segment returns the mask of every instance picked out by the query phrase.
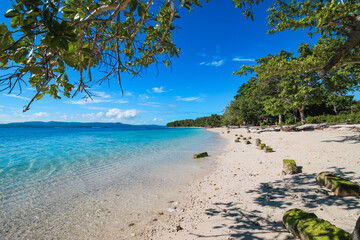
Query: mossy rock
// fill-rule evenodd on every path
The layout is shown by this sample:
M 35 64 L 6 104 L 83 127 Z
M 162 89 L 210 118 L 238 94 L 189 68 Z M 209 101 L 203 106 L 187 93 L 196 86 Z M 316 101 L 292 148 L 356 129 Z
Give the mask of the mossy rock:
M 243 137 L 243 135 L 238 136 L 241 137 Z
M 288 211 L 284 214 L 283 218 L 283 222 L 285 226 L 292 234 L 301 239 L 306 240 L 350 240 L 352 239 L 351 235 L 347 232 L 333 225 L 329 222 L 325 220 L 319 218 L 313 213 L 309 213 L 305 211 L 296 208 Z
M 238 136 L 238 134 L 235 134 L 235 136 Z
M 261 141 L 258 137 L 256 140 L 255 138 L 255 142 L 256 146 L 259 146 L 261 143 Z
M 241 138 L 244 140 L 247 140 L 246 137 Z
M 357 184 L 348 180 L 336 176 L 328 172 L 322 172 L 318 174 L 316 179 L 318 184 L 322 187 L 323 186 L 324 186 L 334 192 L 336 196 L 359 196 L 360 194 L 360 186 Z
M 251 133 L 250 129 L 249 131 L 248 129 L 247 133 Z
M 194 154 L 193 157 L 194 159 L 208 157 L 208 153 L 206 152 L 201 152 L 203 153 Z
M 264 143 L 260 143 L 260 146 L 259 144 L 258 149 L 263 150 L 266 146 L 266 144 Z
M 248 139 L 252 139 L 250 135 L 248 138 Z
M 227 131 L 228 135 L 230 132 L 231 131 Z
M 244 142 L 247 144 L 251 144 L 251 142 L 249 141 Z
M 240 139 L 236 138 L 238 139 L 235 139 L 235 142 L 240 142 Z
M 290 175 L 298 173 L 298 169 L 295 161 L 293 160 L 288 159 L 284 159 L 283 162 L 283 173 L 286 174 L 292 174 Z
M 271 147 L 267 146 L 264 148 L 264 152 L 269 153 L 269 152 L 273 152 L 273 149 Z

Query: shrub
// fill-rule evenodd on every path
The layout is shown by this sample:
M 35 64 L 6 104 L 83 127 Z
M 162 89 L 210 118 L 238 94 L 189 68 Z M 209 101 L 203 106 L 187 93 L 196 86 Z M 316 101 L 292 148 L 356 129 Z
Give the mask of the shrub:
M 306 118 L 307 123 L 312 124 L 328 123 L 331 124 L 350 123 L 360 123 L 360 113 L 356 113 L 352 114 L 348 114 L 330 115 L 324 115 L 314 116 L 310 116 Z

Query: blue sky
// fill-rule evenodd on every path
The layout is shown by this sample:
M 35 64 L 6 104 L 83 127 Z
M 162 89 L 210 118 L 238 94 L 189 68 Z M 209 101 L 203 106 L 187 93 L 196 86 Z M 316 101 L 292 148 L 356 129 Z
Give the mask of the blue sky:
M 163 125 L 171 121 L 206 116 L 214 113 L 222 114 L 225 107 L 233 98 L 240 85 L 247 81 L 248 77 L 233 76 L 232 73 L 240 68 L 243 64 L 247 65 L 252 64 L 254 59 L 270 54 L 276 54 L 282 49 L 288 51 L 296 52 L 297 48 L 301 42 L 315 43 L 316 39 L 307 38 L 306 32 L 296 31 L 289 31 L 271 35 L 266 34 L 268 28 L 266 18 L 266 3 L 255 8 L 255 21 L 246 20 L 239 9 L 235 9 L 231 1 L 224 1 L 214 0 L 200 8 L 196 8 L 193 12 L 182 11 L 181 18 L 176 22 L 180 28 L 174 33 L 174 42 L 181 48 L 180 57 L 172 60 L 172 66 L 167 68 L 161 65 L 157 66 L 152 66 L 140 77 L 134 78 L 122 74 L 122 80 L 125 96 L 121 95 L 120 88 L 116 80 L 110 81 L 110 86 L 95 86 L 92 91 L 96 96 L 93 101 L 85 101 L 79 97 L 72 99 L 64 97 L 60 100 L 56 100 L 46 97 L 32 104 L 30 111 L 22 113 L 23 106 L 27 104 L 35 91 L 27 86 L 19 97 L 17 91 L 10 94 L 0 91 L 0 123 L 30 121 L 38 121 L 119 122 L 131 124 L 158 124 Z M 3 14 L 12 6 L 10 0 L 4 0 L 0 3 Z M 9 20 L 0 16 L 2 22 Z M 72 78 L 78 77 L 74 74 Z

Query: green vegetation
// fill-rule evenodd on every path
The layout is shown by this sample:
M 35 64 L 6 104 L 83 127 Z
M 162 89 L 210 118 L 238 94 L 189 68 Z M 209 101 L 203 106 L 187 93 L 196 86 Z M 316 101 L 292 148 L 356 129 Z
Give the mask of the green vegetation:
M 261 151 L 262 150 L 266 148 L 266 144 L 265 143 L 261 143 L 258 147 Z
M 269 152 L 273 152 L 273 149 L 271 147 L 267 146 L 264 148 L 264 152 L 269 153 Z
M 320 173 L 319 173 L 316 179 L 317 181 L 320 186 L 324 186 L 332 191 L 338 196 L 359 196 L 360 194 L 360 186 L 355 183 L 345 179 L 336 176 L 328 172 L 322 172 Z
M 244 143 L 249 144 L 250 144 L 252 143 L 248 140 Z
M 295 58 L 293 53 L 282 51 L 276 55 L 268 55 L 256 60 L 256 66 L 242 66 L 240 70 L 233 74 L 241 76 L 255 73 L 255 77 L 251 77 L 248 82 L 244 84 L 239 88 L 238 93 L 226 108 L 223 118 L 224 125 L 268 125 L 276 123 L 280 124 L 295 124 L 300 120 L 301 124 L 306 124 L 306 116 L 331 115 L 336 115 L 346 113 L 356 114 L 360 112 L 359 110 L 360 102 L 353 99 L 353 92 L 359 90 L 359 86 L 360 69 L 358 65 L 348 65 L 342 68 L 331 70 L 331 75 L 325 77 L 320 79 L 315 70 L 303 73 L 284 70 L 280 63 L 285 65 L 292 61 L 305 61 L 310 57 L 316 57 L 323 49 L 325 42 L 312 47 L 308 44 L 302 44 L 298 50 L 299 56 Z M 358 118 L 352 116 L 351 120 L 358 122 Z
M 201 152 L 203 153 L 194 154 L 193 157 L 194 159 L 208 157 L 208 153 L 206 152 Z
M 298 238 L 312 240 L 350 240 L 352 239 L 351 235 L 347 232 L 333 225 L 329 222 L 319 218 L 313 213 L 309 213 L 305 211 L 296 208 L 288 211 L 284 214 L 283 218 L 283 222 L 287 229 Z
M 311 116 L 306 118 L 307 123 L 315 124 L 322 123 L 336 124 L 347 123 L 360 123 L 360 112 L 353 114 L 350 113 L 346 114 L 333 115 L 329 115 Z
M 234 142 L 240 142 L 240 139 L 238 138 L 234 140 L 236 141 Z
M 283 162 L 283 173 L 286 174 L 294 174 L 298 173 L 298 169 L 295 161 L 293 160 L 288 159 L 284 159 Z
M 101 84 L 109 79 L 116 78 L 121 86 L 121 74 L 138 75 L 151 64 L 161 62 L 167 66 L 171 64 L 170 58 L 179 56 L 180 49 L 173 43 L 172 32 L 177 30 L 174 20 L 180 17 L 179 12 L 182 7 L 192 10 L 193 6 L 201 6 L 200 0 L 166 1 L 140 1 L 134 0 L 110 1 L 106 0 L 90 1 L 68 0 L 55 0 L 51 1 L 39 0 L 30 1 L 16 0 L 5 16 L 11 19 L 11 25 L 0 24 L 1 43 L 0 48 L 0 68 L 3 72 L 0 81 L 1 91 L 6 89 L 10 92 L 17 86 L 28 83 L 36 90 L 32 99 L 24 108 L 26 112 L 32 103 L 47 94 L 58 100 L 63 96 L 70 97 L 82 92 L 91 97 L 89 90 L 93 83 Z M 314 46 L 303 42 L 298 49 L 298 55 L 283 50 L 275 55 L 267 55 L 256 60 L 256 66 L 243 66 L 233 74 L 240 75 L 254 75 L 239 90 L 233 101 L 227 107 L 222 119 L 223 125 L 274 124 L 306 122 L 306 117 L 328 114 L 336 115 L 342 112 L 348 112 L 355 104 L 359 110 L 359 102 L 354 101 L 351 94 L 359 89 L 360 25 L 360 3 L 356 1 L 320 1 L 294 0 L 284 4 L 283 0 L 274 0 L 268 9 L 269 34 L 290 30 L 305 30 L 311 37 L 315 34 L 320 37 Z M 243 9 L 245 17 L 254 20 L 253 4 L 266 4 L 264 0 L 234 0 L 235 7 Z M 218 126 L 222 124 L 184 120 L 172 126 Z M 91 71 L 103 65 L 109 69 L 96 80 Z M 74 70 L 79 73 L 79 79 L 69 79 L 68 72 Z M 358 117 L 353 119 L 358 123 Z
M 214 114 L 208 117 L 204 117 L 196 118 L 195 120 L 189 119 L 176 121 L 168 123 L 167 124 L 166 126 L 169 127 L 218 127 L 222 126 L 222 118 L 220 115 Z M 230 132 L 229 130 L 228 133 Z

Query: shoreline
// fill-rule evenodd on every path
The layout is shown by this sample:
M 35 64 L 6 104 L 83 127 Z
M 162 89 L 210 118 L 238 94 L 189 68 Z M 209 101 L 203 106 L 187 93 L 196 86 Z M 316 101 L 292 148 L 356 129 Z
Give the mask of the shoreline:
M 3 228 L 0 232 L 0 236 L 8 239 L 25 238 L 41 238 L 46 235 L 55 238 L 100 239 L 131 239 L 145 231 L 147 226 L 168 213 L 167 208 L 177 208 L 176 204 L 168 203 L 172 201 L 180 201 L 187 186 L 213 170 L 214 161 L 209 159 L 197 161 L 192 160 L 192 153 L 210 148 L 210 154 L 217 155 L 217 151 L 221 148 L 218 144 L 220 139 L 216 134 L 197 129 L 154 132 L 145 132 L 141 129 L 136 132 L 130 132 L 132 136 L 139 136 L 147 140 L 146 144 L 138 141 L 140 137 L 129 139 L 129 132 L 117 131 L 106 131 L 99 134 L 85 133 L 87 140 L 90 135 L 101 143 L 85 152 L 81 155 L 75 155 L 81 146 L 73 143 L 77 138 L 69 137 L 69 130 L 56 131 L 60 135 L 51 135 L 57 141 L 37 135 L 43 141 L 38 144 L 46 150 L 42 158 L 38 158 L 38 153 L 34 151 L 22 152 L 25 157 L 14 164 L 13 170 L 18 166 L 27 166 L 20 172 L 25 174 L 16 175 L 17 171 L 13 171 L 1 179 L 2 186 L 0 195 L 1 201 L 0 207 L 3 211 L 0 215 Z M 51 149 L 52 143 L 57 143 L 58 139 L 65 143 L 53 159 Z M 13 157 L 17 153 L 16 149 L 10 144 L 7 152 Z M 42 134 L 52 133 L 54 130 L 45 129 Z M 53 163 L 52 168 L 40 168 Z M 6 135 L 8 131 L 3 131 L 1 136 Z M 26 162 L 34 159 L 38 161 L 31 161 L 31 165 Z M 121 147 L 125 141 L 127 148 Z M 60 155 L 61 151 L 67 155 Z M 30 134 L 35 131 L 30 129 Z M 108 148 L 103 148 L 105 143 Z M 100 141 L 105 138 L 105 142 Z
M 163 216 L 154 224 L 149 226 L 137 239 L 265 239 L 293 239 L 292 235 L 282 226 L 282 215 L 291 208 L 298 208 L 314 213 L 318 216 L 351 233 L 357 219 L 360 214 L 360 204 L 357 198 L 353 197 L 342 198 L 333 196 L 328 190 L 318 187 L 315 180 L 316 174 L 322 171 L 328 171 L 333 172 L 340 176 L 360 184 L 360 142 L 357 138 L 359 132 L 340 129 L 330 129 L 300 132 L 275 132 L 247 133 L 247 129 L 241 128 L 235 129 L 217 128 L 205 130 L 216 132 L 227 141 L 222 153 L 216 156 L 216 167 L 210 174 L 188 186 L 183 200 L 178 206 L 178 211 Z M 295 175 L 282 175 L 282 159 L 295 159 L 302 172 Z M 255 148 L 255 138 L 259 138 L 268 145 L 274 148 L 274 152 L 268 154 Z M 243 142 L 235 144 L 236 134 L 251 138 L 252 144 L 247 145 Z

